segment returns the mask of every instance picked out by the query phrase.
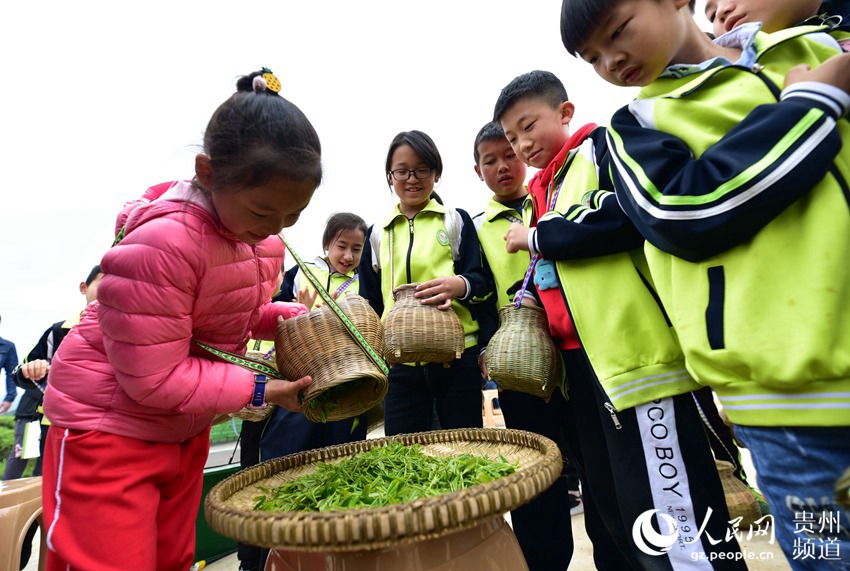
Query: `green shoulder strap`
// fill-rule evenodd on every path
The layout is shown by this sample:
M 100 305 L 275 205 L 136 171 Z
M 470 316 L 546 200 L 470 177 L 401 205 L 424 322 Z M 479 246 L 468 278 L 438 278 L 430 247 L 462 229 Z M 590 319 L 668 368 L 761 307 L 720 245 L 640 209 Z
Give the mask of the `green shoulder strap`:
M 292 255 L 304 275 L 311 283 L 325 303 L 341 321 L 346 330 L 352 338 L 361 348 L 369 359 L 382 370 L 385 375 L 389 375 L 389 370 L 383 358 L 377 354 L 340 308 L 318 279 L 314 275 L 294 250 L 282 234 L 279 236 L 286 248 Z

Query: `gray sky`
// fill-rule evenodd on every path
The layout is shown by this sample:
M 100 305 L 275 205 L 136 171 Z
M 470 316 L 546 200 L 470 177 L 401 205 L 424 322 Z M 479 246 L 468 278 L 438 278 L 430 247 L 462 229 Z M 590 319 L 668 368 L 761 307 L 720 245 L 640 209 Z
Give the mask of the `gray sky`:
M 569 56 L 559 40 L 559 0 L 521 2 L 500 0 L 254 1 L 231 2 L 186 0 L 137 3 L 95 1 L 75 3 L 48 0 L 44 2 L 6 2 L 0 10 L 0 53 L 5 54 L 0 85 L 4 100 L 0 113 L 2 157 L 0 336 L 15 342 L 22 360 L 48 326 L 82 309 L 84 300 L 76 288 L 112 242 L 117 209 L 155 183 L 189 177 L 209 115 L 234 91 L 236 78 L 266 65 L 283 82 L 283 94 L 305 112 L 322 138 L 325 179 L 298 224 L 285 232 L 300 255 L 309 258 L 321 253 L 321 232 L 329 213 L 346 210 L 361 214 L 370 224 L 384 217 L 395 203 L 382 171 L 390 139 L 401 130 L 421 129 L 433 137 L 446 165 L 438 191 L 446 203 L 478 213 L 490 196 L 473 171 L 472 142 L 478 130 L 490 117 L 499 90 L 516 75 L 535 69 L 550 70 L 562 79 L 576 108 L 575 127 L 591 121 L 605 125 L 613 111 L 633 98 L 635 91 L 606 85 L 587 65 Z

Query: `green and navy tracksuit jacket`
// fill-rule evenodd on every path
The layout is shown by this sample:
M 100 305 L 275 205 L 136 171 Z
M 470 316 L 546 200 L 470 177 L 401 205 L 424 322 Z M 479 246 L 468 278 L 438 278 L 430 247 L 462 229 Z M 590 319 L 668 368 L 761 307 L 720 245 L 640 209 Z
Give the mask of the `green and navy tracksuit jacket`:
M 358 276 L 356 268 L 347 274 L 332 271 L 326 259 L 318 256 L 316 259 L 305 264 L 329 294 L 339 296 L 352 292 L 358 292 L 359 288 Z M 310 280 L 303 277 L 300 267 L 296 265 L 286 271 L 280 293 L 275 297 L 274 301 L 285 301 L 289 302 L 298 301 L 298 292 L 306 288 L 312 296 L 316 291 Z M 317 294 L 312 310 L 324 305 L 324 300 Z
M 798 27 L 771 34 L 759 33 L 757 24 L 742 26 L 718 39 L 743 49 L 741 60 L 733 64 L 720 57 L 697 66 L 673 65 L 659 79 L 641 90 L 636 100 L 613 115 L 608 137 L 618 201 L 648 241 L 646 255 L 654 285 L 678 334 L 692 375 L 716 391 L 731 421 L 744 425 L 841 426 L 850 425 L 850 152 L 846 145 L 850 131 L 845 115 L 850 99 L 844 92 L 822 83 L 803 82 L 781 91 L 786 71 L 803 62 L 815 67 L 838 52 L 838 45 L 825 34 L 806 34 L 814 29 Z
M 383 319 L 394 304 L 392 289 L 403 284 L 423 282 L 440 277 L 457 275 L 467 283 L 467 292 L 464 297 L 452 301 L 452 307 L 460 319 L 464 329 L 466 349 L 476 345 L 479 329 L 476 305 L 485 300 L 493 293 L 492 279 L 485 269 L 479 242 L 471 218 L 462 209 L 448 209 L 433 198 L 412 218 L 408 218 L 395 206 L 392 215 L 381 224 L 369 228 L 359 267 L 360 293 Z M 446 229 L 446 214 L 456 216 L 455 229 Z M 459 236 L 459 244 L 454 245 L 458 253 L 454 261 L 451 240 Z M 394 261 L 390 265 L 391 231 Z M 380 232 L 379 236 L 372 237 L 374 232 Z M 389 275 L 392 266 L 394 275 Z
M 507 252 L 504 237 L 512 223 L 523 223 L 522 210 L 531 203 L 521 198 L 509 204 L 499 202 L 491 198 L 484 211 L 472 218 L 485 259 L 485 267 L 491 274 L 495 288 L 495 294 L 479 307 L 479 345 L 484 349 L 500 324 L 498 312 L 500 308 L 512 302 L 512 295 L 507 292 L 518 282 L 521 282 L 529 266 L 530 256 L 526 251 L 511 253 Z
M 644 240 L 621 210 L 612 191 L 613 187 L 607 175 L 608 151 L 603 128 L 582 128 L 573 136 L 553 163 L 558 161 L 554 183 L 545 189 L 546 196 L 532 196 L 535 212 L 528 209 L 529 243 L 532 252 L 539 252 L 543 260 L 554 260 L 557 283 L 576 335 L 606 393 L 617 409 L 625 409 L 659 399 L 689 392 L 700 387 L 686 371 L 682 351 L 649 279 L 642 248 Z M 553 189 L 560 181 L 560 188 L 553 212 L 540 212 L 549 202 Z M 546 297 L 537 291 L 549 315 Z M 536 186 L 533 178 L 528 187 L 534 194 Z M 542 286 L 536 278 L 537 290 Z

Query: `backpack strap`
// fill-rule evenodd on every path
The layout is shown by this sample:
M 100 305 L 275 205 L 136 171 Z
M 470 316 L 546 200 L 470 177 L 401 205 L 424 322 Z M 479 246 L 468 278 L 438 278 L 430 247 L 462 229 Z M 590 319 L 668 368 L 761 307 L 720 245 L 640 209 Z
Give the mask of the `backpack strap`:
M 448 238 L 451 250 L 453 262 L 457 262 L 460 257 L 459 251 L 461 239 L 461 233 L 463 222 L 457 210 L 453 208 L 447 207 L 444 216 L 444 224 Z M 381 269 L 380 256 L 380 252 L 381 236 L 383 232 L 383 227 L 377 227 L 377 225 L 373 225 L 370 237 L 370 243 L 372 250 L 372 267 L 376 271 Z
M 459 214 L 456 209 L 447 207 L 444 216 L 444 223 L 451 249 L 453 262 L 458 262 L 460 256 L 459 252 L 461 236 L 462 221 Z

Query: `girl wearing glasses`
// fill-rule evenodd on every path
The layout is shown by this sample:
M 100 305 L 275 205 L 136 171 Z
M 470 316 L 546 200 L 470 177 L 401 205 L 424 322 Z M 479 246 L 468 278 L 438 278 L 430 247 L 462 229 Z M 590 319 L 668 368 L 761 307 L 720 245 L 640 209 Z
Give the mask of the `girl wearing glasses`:
M 442 160 L 436 145 L 427 134 L 415 130 L 398 133 L 390 144 L 386 160 L 386 181 L 399 200 L 385 221 L 369 228 L 360 264 L 360 292 L 383 318 L 393 305 L 392 289 L 406 283 L 418 283 L 416 296 L 422 303 L 446 310 L 451 307 L 460 318 L 464 328 L 465 350 L 460 358 L 448 364 L 416 363 L 395 365 L 390 369 L 388 393 L 385 400 L 385 433 L 389 435 L 430 430 L 436 413 L 442 428 L 482 427 L 481 377 L 478 365 L 478 326 L 476 305 L 489 297 L 493 291 L 492 279 L 483 264 L 477 234 L 470 217 L 465 211 L 445 207 L 433 189 L 442 175 Z

